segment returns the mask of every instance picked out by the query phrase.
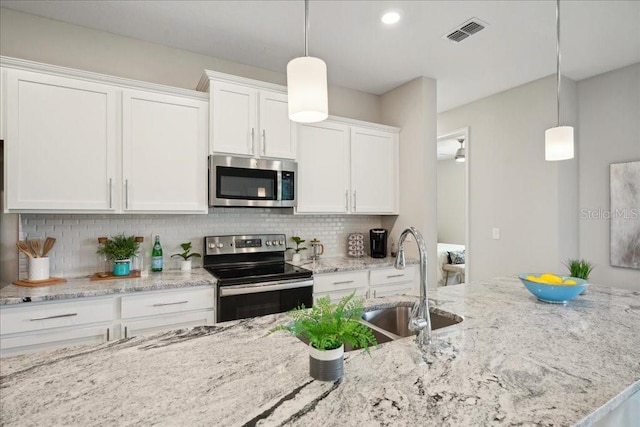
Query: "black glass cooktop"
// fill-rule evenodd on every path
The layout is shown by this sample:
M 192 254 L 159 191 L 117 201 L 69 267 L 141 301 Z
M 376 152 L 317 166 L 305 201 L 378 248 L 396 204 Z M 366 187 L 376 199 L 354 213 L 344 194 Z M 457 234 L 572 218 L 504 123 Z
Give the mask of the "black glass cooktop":
M 280 262 L 282 263 L 274 263 L 243 266 L 207 267 L 205 268 L 218 279 L 218 285 L 223 286 L 283 280 L 306 279 L 312 277 L 312 272 L 303 268 Z

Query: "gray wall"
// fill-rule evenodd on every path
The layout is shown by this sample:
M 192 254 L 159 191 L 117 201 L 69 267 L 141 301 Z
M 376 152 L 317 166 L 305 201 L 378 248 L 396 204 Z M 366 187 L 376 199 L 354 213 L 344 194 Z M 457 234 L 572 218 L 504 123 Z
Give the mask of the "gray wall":
M 438 197 L 437 201 L 438 217 L 438 242 L 466 245 L 465 220 L 466 216 L 465 207 L 465 163 L 459 163 L 452 159 L 440 160 L 437 163 Z
M 555 76 L 550 76 L 440 114 L 438 118 L 438 135 L 469 126 L 469 139 L 474 142 L 468 146 L 470 199 L 469 205 L 470 223 L 467 267 L 472 280 L 480 280 L 502 275 L 526 272 L 563 271 L 562 261 L 577 254 L 577 160 L 550 162 L 544 161 L 544 131 L 556 124 Z M 568 80 L 563 82 L 563 123 L 576 126 L 576 84 Z M 500 228 L 500 240 L 491 239 L 493 227 Z
M 578 85 L 579 124 L 580 141 L 578 150 L 580 187 L 579 194 L 580 219 L 579 224 L 579 242 L 580 256 L 592 262 L 596 265 L 591 277 L 593 282 L 640 290 L 640 270 L 609 266 L 609 239 L 610 225 L 606 215 L 588 217 L 588 211 L 609 212 L 609 164 L 630 161 L 640 161 L 640 63 L 580 81 Z

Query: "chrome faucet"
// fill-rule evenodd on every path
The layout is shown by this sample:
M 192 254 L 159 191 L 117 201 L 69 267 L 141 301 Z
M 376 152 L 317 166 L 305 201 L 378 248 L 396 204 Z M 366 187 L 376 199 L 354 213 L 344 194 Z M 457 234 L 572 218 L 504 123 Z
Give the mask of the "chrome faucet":
M 401 234 L 398 243 L 398 254 L 394 266 L 397 269 L 405 269 L 406 263 L 404 249 L 404 241 L 409 234 L 413 235 L 418 246 L 420 262 L 420 299 L 413 308 L 409 321 L 409 329 L 413 331 L 418 331 L 417 341 L 419 345 L 427 345 L 431 344 L 431 322 L 428 301 L 428 292 L 426 272 L 426 257 L 427 255 L 425 242 L 420 232 L 415 227 L 408 227 Z

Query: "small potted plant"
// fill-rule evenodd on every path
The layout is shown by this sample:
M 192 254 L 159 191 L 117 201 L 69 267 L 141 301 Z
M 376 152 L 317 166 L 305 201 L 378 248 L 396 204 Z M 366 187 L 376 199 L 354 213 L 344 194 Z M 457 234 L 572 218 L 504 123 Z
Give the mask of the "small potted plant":
M 338 303 L 332 303 L 327 295 L 318 299 L 313 307 L 307 310 L 302 306 L 289 312 L 292 322 L 272 328 L 269 333 L 282 330 L 288 331 L 295 336 L 309 342 L 310 366 L 310 374 L 313 378 L 323 381 L 335 381 L 343 377 L 344 367 L 343 361 L 344 351 L 344 345 L 348 344 L 355 348 L 362 348 L 369 354 L 369 346 L 377 344 L 373 331 L 360 322 L 361 317 L 364 311 L 362 299 L 353 300 L 355 292 L 342 298 Z
M 595 266 L 591 263 L 583 259 L 569 259 L 567 263 L 564 264 L 567 268 L 569 272 L 570 276 L 586 280 L 588 281 L 590 274 Z M 581 293 L 587 292 L 586 290 Z
M 98 248 L 97 253 L 104 255 L 111 261 L 113 262 L 113 276 L 127 276 L 130 274 L 131 264 L 131 258 L 137 254 L 140 245 L 135 236 L 126 236 L 123 234 L 105 240 Z
M 195 252 L 191 253 L 192 245 L 191 241 L 180 244 L 183 251 L 182 253 L 177 253 L 170 256 L 173 257 L 179 257 L 183 259 L 181 259 L 180 270 L 187 271 L 191 270 L 192 266 L 192 258 L 200 258 L 201 254 Z
M 290 247 L 285 248 L 288 250 L 294 250 L 295 252 L 292 257 L 292 261 L 295 262 L 300 262 L 301 260 L 301 256 L 300 251 L 308 249 L 305 247 L 300 247 L 300 245 L 306 241 L 302 239 L 298 236 L 292 236 L 291 239 L 296 245 L 296 248 Z

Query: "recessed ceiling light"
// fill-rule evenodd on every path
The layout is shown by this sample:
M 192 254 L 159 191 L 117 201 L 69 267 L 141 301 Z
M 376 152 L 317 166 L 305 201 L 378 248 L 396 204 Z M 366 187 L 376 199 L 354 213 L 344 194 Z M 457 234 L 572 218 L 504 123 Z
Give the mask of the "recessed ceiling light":
M 395 11 L 388 11 L 382 15 L 381 20 L 383 23 L 389 25 L 397 23 L 400 19 L 401 17 L 399 13 Z

